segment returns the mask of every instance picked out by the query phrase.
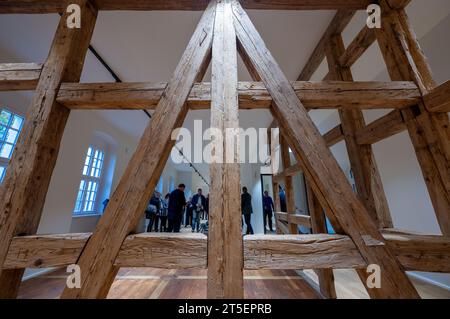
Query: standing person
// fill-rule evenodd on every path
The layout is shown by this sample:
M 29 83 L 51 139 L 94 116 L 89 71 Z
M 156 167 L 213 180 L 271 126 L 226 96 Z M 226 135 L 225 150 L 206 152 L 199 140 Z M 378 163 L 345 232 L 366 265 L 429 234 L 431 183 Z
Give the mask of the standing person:
M 174 232 L 178 233 L 180 230 L 183 214 L 184 207 L 186 206 L 186 201 L 184 193 L 185 188 L 185 184 L 180 184 L 176 190 L 172 191 L 169 197 L 168 214 L 168 233 Z
M 252 200 L 251 196 L 248 192 L 247 188 L 243 186 L 241 197 L 241 205 L 242 213 L 244 216 L 245 223 L 246 225 L 246 234 L 254 234 L 253 229 L 251 225 L 251 214 L 253 213 L 251 200 Z
M 193 213 L 194 207 L 192 200 L 192 196 L 191 198 L 190 196 L 186 204 L 185 221 L 184 225 L 185 225 L 186 228 L 189 224 L 192 228 L 193 220 L 192 222 L 193 217 Z
M 285 193 L 282 187 L 279 184 L 279 192 L 280 206 L 281 212 L 287 212 L 287 208 L 286 197 Z
M 206 200 L 205 213 L 206 214 L 205 219 L 207 219 L 208 221 L 209 217 L 209 192 L 206 197 Z
M 267 222 L 266 224 L 266 219 L 268 219 L 268 221 L 270 232 L 273 232 L 272 221 L 272 215 L 274 208 L 273 200 L 272 199 L 269 195 L 268 191 L 264 191 L 263 200 L 263 208 L 264 228 L 264 233 L 266 233 L 266 228 Z
M 193 213 L 193 215 L 192 232 L 196 231 L 198 232 L 200 228 L 200 224 L 201 214 L 203 213 L 206 206 L 206 199 L 204 195 L 202 195 L 202 190 L 203 189 L 199 188 L 197 194 L 193 196 L 192 200 L 192 204 L 194 208 Z
M 149 221 L 147 228 L 147 232 L 151 232 L 153 227 L 155 223 L 155 221 L 157 225 L 156 217 L 157 219 L 157 214 L 160 206 L 160 202 L 158 197 L 157 196 L 157 192 L 154 192 L 151 198 L 147 207 L 146 214 L 146 218 L 150 220 Z
M 167 225 L 168 205 L 168 201 L 170 194 L 166 194 L 166 196 L 165 197 L 160 199 L 161 204 L 159 216 L 160 220 L 160 232 L 166 232 L 167 230 Z

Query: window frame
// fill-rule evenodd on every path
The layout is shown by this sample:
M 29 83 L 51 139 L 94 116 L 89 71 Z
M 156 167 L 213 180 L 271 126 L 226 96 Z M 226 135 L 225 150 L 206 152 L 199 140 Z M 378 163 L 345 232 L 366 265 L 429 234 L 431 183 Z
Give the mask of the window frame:
M 25 122 L 25 116 L 4 106 L 0 108 L 0 113 L 4 111 L 10 114 L 10 117 L 7 124 L 0 123 L 0 126 L 5 127 L 5 136 L 0 138 L 0 149 L 5 144 L 13 146 L 9 156 L 10 157 L 4 157 L 0 156 L 0 166 L 4 168 L 3 172 L 0 175 L 0 184 L 2 184 L 8 168 L 15 148 Z M 7 141 L 7 135 L 10 130 L 18 133 L 15 138 L 13 143 Z M 21 122 L 18 128 L 13 128 L 13 122 L 15 117 L 21 118 Z
M 75 217 L 92 216 L 101 215 L 100 208 L 99 210 L 98 196 L 101 192 L 103 181 L 105 164 L 106 152 L 100 147 L 94 144 L 90 144 L 84 158 L 81 175 L 80 183 L 77 190 L 77 195 L 72 215 Z M 93 198 L 87 199 L 87 198 L 93 194 Z M 86 205 L 91 205 L 89 210 Z M 97 153 L 98 152 L 99 157 L 96 157 Z

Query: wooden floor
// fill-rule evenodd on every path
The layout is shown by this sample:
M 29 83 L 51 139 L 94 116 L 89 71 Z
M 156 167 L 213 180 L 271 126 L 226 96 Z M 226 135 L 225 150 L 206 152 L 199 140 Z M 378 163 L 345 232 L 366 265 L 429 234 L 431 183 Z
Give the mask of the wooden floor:
M 134 298 L 145 299 L 159 298 L 178 299 L 201 299 L 206 298 L 206 270 L 170 270 L 147 268 L 125 268 L 120 270 L 107 298 L 120 299 Z M 245 271 L 245 298 L 252 299 L 316 299 L 320 298 L 319 294 L 310 286 L 306 280 L 294 271 L 274 270 L 276 271 L 265 270 L 261 271 Z M 65 286 L 66 276 L 63 269 L 52 273 L 40 276 L 23 282 L 19 292 L 19 298 L 40 298 L 49 299 L 58 298 Z
M 125 268 L 120 270 L 108 296 L 113 299 L 131 299 L 135 298 L 144 299 L 201 299 L 206 298 L 206 270 L 170 270 L 147 268 Z M 261 271 L 245 271 L 245 298 L 250 299 L 316 299 L 321 298 L 314 288 L 317 283 L 317 278 L 312 270 L 306 270 L 302 272 L 278 270 L 263 270 Z M 55 272 L 37 277 L 23 282 L 20 289 L 19 298 L 40 298 L 49 299 L 58 298 L 65 286 L 66 276 L 63 269 Z M 363 299 L 368 298 L 367 293 L 353 270 L 334 270 L 338 298 L 349 299 Z M 431 299 L 450 299 L 450 291 L 422 282 L 412 278 L 412 281 L 422 298 Z

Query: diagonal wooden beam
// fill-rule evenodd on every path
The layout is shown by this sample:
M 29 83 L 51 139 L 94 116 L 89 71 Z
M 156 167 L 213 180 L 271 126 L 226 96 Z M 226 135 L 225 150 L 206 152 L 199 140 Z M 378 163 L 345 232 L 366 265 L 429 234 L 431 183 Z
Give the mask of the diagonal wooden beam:
M 97 15 L 97 11 L 88 0 L 74 0 L 73 3 L 79 4 L 83 18 L 83 27 L 79 29 L 69 29 L 66 22 L 68 15 L 61 16 L 47 60 L 44 64 L 38 84 L 30 106 L 26 115 L 26 121 L 10 163 L 3 184 L 0 190 L 0 269 L 3 264 L 10 243 L 13 237 L 19 234 L 33 234 L 37 231 L 53 169 L 56 163 L 61 140 L 70 110 L 56 103 L 56 98 L 59 87 L 62 82 L 78 82 L 80 77 L 85 57 L 93 31 Z M 0 270 L 0 297 L 16 297 L 23 272 L 23 268 L 13 271 Z
M 160 177 L 174 143 L 171 139 L 171 135 L 174 129 L 181 126 L 188 110 L 186 101 L 194 82 L 201 77 L 210 56 L 216 7 L 215 2 L 211 2 L 202 17 L 160 101 L 151 121 L 147 127 L 134 153 L 122 178 L 97 226 L 96 230 L 88 242 L 77 262 L 83 275 L 80 289 L 65 289 L 62 298 L 105 298 L 119 268 L 114 266 L 114 261 L 126 236 L 130 234 L 137 224 Z
M 340 34 L 350 22 L 357 11 L 351 10 L 347 10 L 351 8 L 339 10 L 336 14 L 322 37 L 319 41 L 312 53 L 309 59 L 305 65 L 298 78 L 298 81 L 304 81 L 309 80 L 321 64 L 325 57 L 325 47 L 331 36 L 336 34 Z
M 365 127 L 365 121 L 362 111 L 358 110 L 344 110 L 340 109 L 339 114 L 344 135 L 350 162 L 357 190 L 358 195 L 377 224 L 379 228 L 392 228 L 393 226 L 391 217 L 387 201 L 372 149 L 371 145 L 359 145 L 356 140 L 355 136 L 357 131 Z M 336 80 L 352 81 L 353 77 L 350 68 L 340 66 L 338 59 L 345 50 L 343 41 L 341 35 L 335 35 L 330 40 L 327 50 L 327 59 L 330 70 Z
M 239 150 L 235 143 L 238 137 L 227 138 L 227 129 L 233 129 L 238 133 L 239 123 L 239 112 L 237 90 L 237 56 L 236 37 L 233 24 L 231 0 L 218 1 L 214 30 L 212 53 L 211 127 L 218 129 L 222 132 L 223 140 L 218 139 L 214 140 L 212 153 L 218 154 L 219 159 L 213 159 L 210 169 L 211 182 L 210 193 L 211 204 L 209 214 L 208 249 L 208 271 L 207 296 L 212 299 L 221 298 L 243 299 L 244 295 L 243 272 L 243 251 L 241 214 L 235 214 L 241 210 Z M 227 154 L 230 150 L 232 154 Z
M 419 297 L 392 251 L 386 246 L 382 237 L 363 204 L 358 200 L 346 178 L 308 114 L 260 36 L 239 3 L 235 1 L 233 5 L 235 26 L 238 39 L 273 98 L 273 111 L 297 158 L 301 160 L 305 168 L 305 172 L 310 181 L 312 181 L 320 195 L 321 203 L 326 203 L 327 212 L 333 214 L 347 234 L 351 237 L 366 262 L 380 265 L 383 284 L 379 291 L 379 296 L 397 298 L 415 298 Z M 372 245 L 374 241 L 380 245 Z
M 380 141 L 402 132 L 406 130 L 406 125 L 402 115 L 399 110 L 394 110 L 386 115 L 374 121 L 363 128 L 356 131 L 355 135 L 357 143 L 361 145 L 367 145 L 374 144 Z
M 351 67 L 366 51 L 376 40 L 376 37 L 374 29 L 369 28 L 365 25 L 362 30 L 358 34 L 356 37 L 342 53 L 339 58 L 339 63 L 341 67 Z
M 34 90 L 37 86 L 40 75 L 42 68 L 42 64 L 32 63 L 2 63 L 0 66 L 0 91 L 30 90 Z
M 295 195 L 293 183 L 293 177 L 288 175 L 284 175 L 284 181 L 286 200 L 286 206 L 288 214 L 296 214 L 295 199 Z M 280 140 L 280 151 L 281 159 L 283 166 L 284 170 L 291 167 L 291 160 L 290 156 L 289 147 L 282 134 L 281 133 Z M 298 234 L 298 228 L 297 224 L 293 223 L 288 220 L 288 225 L 290 234 Z
M 408 108 L 401 111 L 418 159 L 441 230 L 444 235 L 450 236 L 450 127 L 448 115 L 444 113 L 430 113 L 423 104 L 419 103 L 417 107 Z M 388 69 L 389 74 L 392 80 L 413 80 L 425 96 L 437 86 L 432 76 L 431 70 L 409 23 L 408 18 L 404 10 L 392 10 L 386 0 L 380 0 L 385 16 L 382 20 L 382 28 L 376 30 L 377 39 Z

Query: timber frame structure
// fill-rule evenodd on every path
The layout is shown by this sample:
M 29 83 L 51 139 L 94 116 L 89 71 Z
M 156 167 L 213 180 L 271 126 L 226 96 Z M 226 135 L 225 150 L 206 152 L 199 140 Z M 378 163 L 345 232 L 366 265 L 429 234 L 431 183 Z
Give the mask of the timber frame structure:
M 378 264 L 381 268 L 381 289 L 366 289 L 372 298 L 419 298 L 418 294 L 404 272 L 412 270 L 450 273 L 450 143 L 449 138 L 450 82 L 437 88 L 404 9 L 410 0 L 291 0 L 287 1 L 225 0 L 146 1 L 128 0 L 43 0 L 39 1 L 3 0 L 0 4 L 0 13 L 62 13 L 48 57 L 44 64 L 0 64 L 0 90 L 36 90 L 24 126 L 0 192 L 0 296 L 4 298 L 16 297 L 24 269 L 78 264 L 82 272 L 81 289 L 65 289 L 61 298 L 105 298 L 119 267 L 208 268 L 207 294 L 209 298 L 243 298 L 243 269 L 315 269 L 319 275 L 321 293 L 327 298 L 336 298 L 332 268 L 354 268 L 365 283 L 367 264 Z M 273 173 L 274 190 L 285 181 L 289 214 L 277 212 L 277 228 L 285 234 L 241 236 L 239 164 L 211 164 L 211 203 L 209 238 L 199 234 L 132 234 L 161 174 L 173 144 L 170 138 L 173 129 L 181 125 L 189 109 L 211 108 L 211 124 L 222 130 L 239 127 L 238 109 L 269 108 L 276 119 L 272 126 L 280 128 L 283 171 Z M 156 109 L 123 176 L 93 234 L 36 235 L 46 195 L 70 109 L 141 109 L 145 107 Z M 204 10 L 203 15 L 169 83 L 115 83 L 79 84 L 82 67 L 99 10 Z M 371 145 L 404 130 L 409 131 L 443 236 L 413 234 L 393 228 L 389 210 L 373 154 Z M 319 10 L 337 9 L 337 13 L 296 82 L 290 83 L 280 69 L 244 9 Z M 393 82 L 354 82 L 350 68 L 375 40 L 379 44 Z M 345 49 L 341 34 L 357 10 L 365 10 L 370 3 L 378 3 L 382 9 L 382 29 L 363 28 L 352 43 Z M 339 110 L 341 124 L 322 137 L 308 115 L 308 109 L 334 108 Z M 295 215 L 293 205 L 292 176 L 300 170 L 306 175 L 310 216 Z M 357 188 L 356 195 L 328 148 L 340 141 L 345 141 Z M 82 29 L 67 29 L 66 6 L 74 2 L 81 7 Z M 361 111 L 375 108 L 392 108 L 390 113 L 369 125 L 365 124 Z M 237 82 L 237 55 L 238 51 L 255 82 Z M 325 57 L 330 71 L 323 82 L 307 82 Z M 202 83 L 203 74 L 212 62 L 212 83 Z M 311 227 L 314 235 L 298 235 L 297 225 Z M 325 215 L 329 218 L 337 235 L 326 234 Z M 291 166 L 288 147 L 292 149 L 299 163 Z M 275 197 L 278 212 L 280 205 Z

